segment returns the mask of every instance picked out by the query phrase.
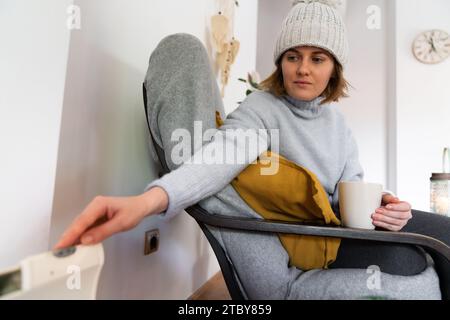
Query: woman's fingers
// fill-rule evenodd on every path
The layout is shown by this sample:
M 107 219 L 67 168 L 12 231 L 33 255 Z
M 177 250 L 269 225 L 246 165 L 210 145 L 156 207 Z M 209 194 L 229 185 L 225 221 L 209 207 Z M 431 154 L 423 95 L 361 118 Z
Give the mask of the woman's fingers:
M 96 227 L 91 229 L 87 232 L 81 237 L 81 243 L 84 245 L 92 245 L 101 242 L 114 234 L 124 230 L 124 226 L 117 220 L 110 220 Z
M 402 219 L 398 219 L 394 218 L 381 214 L 375 214 L 372 216 L 373 220 L 373 225 L 387 230 L 394 231 L 396 232 L 401 230 L 406 225 L 408 220 Z
M 412 209 L 410 204 L 407 202 L 403 202 L 401 201 L 397 203 L 389 203 L 385 206 L 387 210 L 394 211 L 409 211 Z
M 373 224 L 377 227 L 379 227 L 387 230 L 396 232 L 401 230 L 402 228 L 402 226 L 393 225 L 380 221 L 375 221 L 374 219 Z
M 386 215 L 380 214 L 374 214 L 372 217 L 374 221 L 384 222 L 385 223 L 395 226 L 404 226 L 406 220 L 404 219 L 399 219 L 391 217 Z
M 398 220 L 410 220 L 412 217 L 411 211 L 394 211 L 383 209 L 377 209 L 375 213 L 377 215 L 379 215 L 391 218 Z
M 400 202 L 400 200 L 399 198 L 387 193 L 385 194 L 383 194 L 382 201 L 382 205 L 388 204 L 391 203 L 396 203 Z
M 407 223 L 412 217 L 411 209 L 411 205 L 407 202 L 397 201 L 392 202 L 388 202 L 386 206 L 378 208 L 372 216 L 373 224 L 378 227 L 393 231 L 400 231 Z M 390 199 L 391 201 L 394 199 Z
M 74 221 L 64 233 L 59 242 L 55 245 L 55 249 L 67 247 L 75 244 L 83 233 L 90 227 L 95 224 L 98 220 L 106 215 L 107 211 L 106 200 L 102 197 L 96 197 Z
M 129 230 L 137 226 L 146 216 L 158 213 L 164 211 L 168 206 L 168 196 L 164 189 L 156 187 L 139 196 L 125 197 L 105 197 L 99 196 L 94 199 L 74 221 L 69 227 L 55 246 L 55 249 L 65 248 L 79 243 L 81 238 L 81 243 L 86 245 L 100 242 L 118 232 Z

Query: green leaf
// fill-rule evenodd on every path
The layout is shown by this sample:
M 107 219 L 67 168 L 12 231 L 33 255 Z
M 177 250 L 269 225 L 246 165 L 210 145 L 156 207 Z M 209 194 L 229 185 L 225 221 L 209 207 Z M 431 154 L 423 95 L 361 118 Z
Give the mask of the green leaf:
M 246 83 L 247 83 L 247 80 L 246 80 L 242 78 L 238 78 L 238 82 L 239 81 Z
M 255 82 L 254 82 L 252 77 L 249 73 L 248 75 L 248 80 L 251 86 L 256 89 L 259 89 L 259 85 Z

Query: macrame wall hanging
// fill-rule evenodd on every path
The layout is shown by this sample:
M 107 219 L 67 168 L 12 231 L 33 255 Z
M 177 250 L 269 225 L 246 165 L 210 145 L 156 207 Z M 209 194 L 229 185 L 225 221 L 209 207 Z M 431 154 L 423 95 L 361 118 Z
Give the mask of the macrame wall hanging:
M 222 97 L 224 97 L 225 89 L 229 79 L 232 65 L 233 65 L 239 52 L 240 46 L 240 42 L 234 37 L 234 25 L 235 7 L 238 6 L 238 2 L 234 0 L 216 0 L 216 13 L 211 18 L 211 26 L 212 46 L 215 52 L 216 69 L 220 73 L 221 93 Z

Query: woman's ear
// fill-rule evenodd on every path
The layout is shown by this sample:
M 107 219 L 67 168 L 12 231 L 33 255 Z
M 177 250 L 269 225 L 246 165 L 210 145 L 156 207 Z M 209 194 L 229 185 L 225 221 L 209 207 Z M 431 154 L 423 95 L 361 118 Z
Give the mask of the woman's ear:
M 333 69 L 331 77 L 331 79 L 337 79 L 338 77 L 338 72 L 337 68 L 336 61 L 334 61 Z

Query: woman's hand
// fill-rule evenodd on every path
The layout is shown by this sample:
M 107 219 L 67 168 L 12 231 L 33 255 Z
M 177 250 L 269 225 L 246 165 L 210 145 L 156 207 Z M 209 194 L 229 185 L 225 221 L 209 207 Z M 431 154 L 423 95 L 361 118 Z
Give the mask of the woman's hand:
M 408 202 L 401 201 L 396 197 L 389 194 L 383 194 L 381 207 L 376 210 L 376 211 L 372 216 L 373 221 L 373 225 L 387 230 L 394 231 L 399 231 L 403 229 L 407 223 L 412 217 L 411 206 Z
M 142 195 L 130 197 L 107 197 L 99 196 L 95 198 L 73 222 L 66 230 L 59 241 L 53 249 L 58 249 L 78 244 L 90 245 L 98 243 L 102 241 L 116 233 L 129 230 L 137 226 L 145 216 L 159 213 L 165 211 L 168 205 L 168 197 L 164 189 L 158 187 L 154 187 Z

